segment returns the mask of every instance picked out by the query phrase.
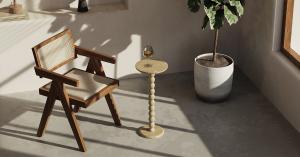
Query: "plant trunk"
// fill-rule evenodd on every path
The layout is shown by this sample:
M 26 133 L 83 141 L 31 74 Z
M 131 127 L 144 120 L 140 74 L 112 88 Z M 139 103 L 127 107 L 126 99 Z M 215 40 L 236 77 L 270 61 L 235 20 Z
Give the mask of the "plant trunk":
M 215 62 L 217 58 L 216 54 L 217 55 L 218 40 L 219 32 L 218 28 L 216 31 L 215 29 L 215 35 L 214 44 L 214 48 L 212 61 Z

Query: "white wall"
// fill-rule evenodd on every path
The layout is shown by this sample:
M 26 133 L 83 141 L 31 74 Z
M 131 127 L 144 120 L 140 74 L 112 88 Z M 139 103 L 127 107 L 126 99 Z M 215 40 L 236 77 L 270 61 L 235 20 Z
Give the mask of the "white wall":
M 127 10 L 82 14 L 72 14 L 46 13 L 47 15 L 41 15 L 37 16 L 38 11 L 34 14 L 30 14 L 32 18 L 26 21 L 4 22 L 0 23 L 0 94 L 31 90 L 36 90 L 43 82 L 39 78 L 35 76 L 33 69 L 34 61 L 31 50 L 32 47 L 59 31 L 66 27 L 71 28 L 77 41 L 81 46 L 111 55 L 116 55 L 118 62 L 117 66 L 105 65 L 105 68 L 111 77 L 123 78 L 136 76 L 137 72 L 134 66 L 141 57 L 142 46 L 151 43 L 154 47 L 155 53 L 155 57 L 166 60 L 169 64 L 169 73 L 193 70 L 193 59 L 199 51 L 208 53 L 212 46 L 213 37 L 210 31 L 201 31 L 202 18 L 200 14 L 194 14 L 189 12 L 186 6 L 186 1 L 178 0 L 129 0 Z M 82 59 L 77 65 L 86 65 L 88 60 Z
M 300 56 L 300 2 L 299 0 L 297 1 L 298 0 L 294 1 L 294 5 L 293 20 L 292 31 L 291 44 L 291 48 L 294 49 Z
M 241 22 L 240 35 L 237 41 L 239 45 L 238 62 L 241 69 L 255 84 L 264 94 L 282 113 L 289 121 L 292 125 L 300 131 L 300 75 L 300 70 L 287 59 L 280 51 L 281 26 L 283 5 L 283 0 L 265 0 L 261 1 L 255 0 L 257 1 L 247 1 L 246 13 Z

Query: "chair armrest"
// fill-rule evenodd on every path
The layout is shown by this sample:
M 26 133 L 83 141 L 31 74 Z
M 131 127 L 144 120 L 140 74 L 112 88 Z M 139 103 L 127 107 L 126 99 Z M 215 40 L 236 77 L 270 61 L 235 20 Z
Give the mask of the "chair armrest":
M 98 53 L 97 53 L 93 51 L 82 48 L 78 46 L 75 46 L 75 50 L 76 54 L 84 56 L 91 58 L 93 57 L 99 60 L 114 64 L 116 63 L 116 59 L 113 57 Z
M 78 87 L 79 85 L 79 80 L 74 79 L 63 75 L 58 73 L 53 72 L 48 70 L 37 67 L 34 67 L 36 74 L 37 75 L 41 77 L 47 78 L 52 80 L 57 81 L 73 86 Z

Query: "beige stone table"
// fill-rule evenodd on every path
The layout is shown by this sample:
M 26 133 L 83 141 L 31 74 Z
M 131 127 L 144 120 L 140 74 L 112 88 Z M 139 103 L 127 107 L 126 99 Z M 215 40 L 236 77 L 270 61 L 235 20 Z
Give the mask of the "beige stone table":
M 164 129 L 159 126 L 155 125 L 155 75 L 163 72 L 167 70 L 168 66 L 167 62 L 156 60 L 148 59 L 144 59 L 136 63 L 136 69 L 141 72 L 144 73 L 149 74 L 150 79 L 149 84 L 150 84 L 149 97 L 149 125 L 145 126 L 142 127 L 138 129 L 138 134 L 143 137 L 148 138 L 158 138 L 164 135 Z

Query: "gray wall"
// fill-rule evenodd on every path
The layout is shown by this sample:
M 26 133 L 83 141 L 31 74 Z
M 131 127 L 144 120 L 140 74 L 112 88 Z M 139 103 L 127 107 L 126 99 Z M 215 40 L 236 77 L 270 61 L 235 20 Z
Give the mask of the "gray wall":
M 241 22 L 239 37 L 236 42 L 239 46 L 238 58 L 238 63 L 243 72 L 247 75 L 264 94 L 283 114 L 290 122 L 294 126 L 300 131 L 300 70 L 288 60 L 280 51 L 281 25 L 282 18 L 283 0 L 265 0 L 257 2 L 258 0 L 254 1 L 248 0 L 246 6 L 246 13 Z

